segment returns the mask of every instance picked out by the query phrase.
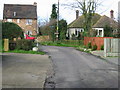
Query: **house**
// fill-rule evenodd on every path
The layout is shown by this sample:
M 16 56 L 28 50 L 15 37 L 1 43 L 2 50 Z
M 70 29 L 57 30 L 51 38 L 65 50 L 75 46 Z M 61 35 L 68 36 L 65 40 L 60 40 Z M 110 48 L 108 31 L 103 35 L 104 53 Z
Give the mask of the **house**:
M 77 9 L 76 14 L 76 18 L 73 22 L 68 25 L 68 28 L 67 33 L 68 33 L 70 38 L 71 38 L 73 34 L 77 37 L 78 37 L 79 33 L 80 32 L 84 32 L 83 25 L 84 27 L 84 20 L 85 20 L 83 15 L 81 16 L 79 16 L 79 12 Z M 95 14 L 92 18 L 92 22 L 93 20 L 92 25 L 93 25 L 99 20 L 101 16 L 99 14 L 95 13 Z
M 111 13 L 111 18 L 108 17 L 104 15 L 105 16 L 102 16 L 96 13 L 95 14 L 92 18 L 92 29 L 96 30 L 97 31 L 97 35 L 95 36 L 99 37 L 97 36 L 102 37 L 104 37 L 104 28 L 106 25 L 116 28 L 117 27 L 117 23 L 118 22 L 114 21 L 113 10 L 111 10 L 110 15 Z M 83 26 L 84 24 L 84 16 L 83 15 L 81 16 L 77 16 L 79 15 L 77 10 L 76 13 L 76 21 L 75 19 L 72 23 L 71 22 L 68 26 L 67 34 L 69 35 L 70 39 L 74 33 L 75 34 L 77 38 L 79 32 L 84 32 Z
M 115 32 L 116 29 L 117 31 L 118 24 L 114 19 L 113 12 L 115 11 L 112 10 L 110 11 L 111 15 L 110 14 L 111 18 L 110 18 L 105 15 L 100 18 L 97 22 L 98 23 L 94 24 L 92 28 L 95 30 L 97 30 L 97 37 L 100 36 L 100 37 L 104 37 L 104 28 L 105 26 L 109 26 L 113 28 Z
M 33 5 L 16 4 L 4 4 L 3 17 L 3 21 L 6 22 L 12 22 L 17 24 L 18 25 L 23 29 L 24 33 L 25 33 L 29 35 L 36 35 L 38 33 L 37 18 L 37 4 L 35 1 Z

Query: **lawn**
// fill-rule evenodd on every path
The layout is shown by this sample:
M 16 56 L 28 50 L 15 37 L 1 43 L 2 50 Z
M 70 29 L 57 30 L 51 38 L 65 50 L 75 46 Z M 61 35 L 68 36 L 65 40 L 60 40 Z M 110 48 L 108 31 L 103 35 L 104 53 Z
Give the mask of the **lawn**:
M 77 50 L 84 52 L 90 53 L 91 49 L 90 49 L 85 46 L 84 45 L 82 40 L 66 40 L 64 41 L 56 41 L 54 42 L 50 41 L 44 42 L 40 42 L 41 45 L 50 46 L 55 46 L 68 47 L 73 47 Z
M 63 41 L 57 41 L 51 42 L 53 41 L 40 42 L 41 45 L 56 46 L 69 47 L 79 47 L 79 46 L 83 47 L 83 41 L 75 40 L 65 40 Z
M 13 50 L 9 51 L 3 51 L 3 53 L 17 53 L 30 54 L 37 54 L 44 55 L 45 53 L 46 52 L 38 51 L 31 51 L 19 50 Z

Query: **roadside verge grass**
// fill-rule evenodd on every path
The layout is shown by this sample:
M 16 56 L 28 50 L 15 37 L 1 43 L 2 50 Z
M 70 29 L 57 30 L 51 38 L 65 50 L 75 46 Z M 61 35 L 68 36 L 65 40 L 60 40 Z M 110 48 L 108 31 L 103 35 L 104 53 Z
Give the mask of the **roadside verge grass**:
M 50 46 L 55 46 L 68 47 L 78 47 L 79 45 L 66 44 L 62 42 L 56 42 L 58 41 L 52 42 L 53 41 L 49 41 L 45 42 L 40 42 L 41 45 Z
M 10 51 L 3 51 L 3 53 L 17 53 L 30 54 L 36 54 L 45 55 L 46 53 L 42 51 L 31 51 L 19 50 L 12 50 Z

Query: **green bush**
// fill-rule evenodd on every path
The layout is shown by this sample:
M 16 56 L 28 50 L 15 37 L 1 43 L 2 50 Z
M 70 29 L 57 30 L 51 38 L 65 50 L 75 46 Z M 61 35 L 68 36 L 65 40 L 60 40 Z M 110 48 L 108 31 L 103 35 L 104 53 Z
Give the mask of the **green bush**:
M 22 37 L 23 38 L 24 37 L 23 34 L 22 28 L 17 25 L 17 24 L 10 22 L 3 22 L 2 25 L 2 38 L 6 38 L 12 40 L 13 38 Z
M 87 48 L 92 48 L 91 42 L 89 42 L 87 46 Z
M 75 34 L 72 34 L 72 40 L 77 40 L 77 38 Z
M 97 50 L 97 45 L 93 45 L 92 47 L 92 51 Z
M 16 49 L 16 42 L 14 41 L 10 41 L 9 44 L 9 49 L 12 50 Z
M 22 40 L 18 40 L 16 43 L 16 49 L 21 50 L 26 50 L 27 51 L 32 50 L 32 49 L 34 46 L 33 41 L 24 39 L 20 39 Z
M 104 50 L 104 45 L 101 45 L 101 50 Z

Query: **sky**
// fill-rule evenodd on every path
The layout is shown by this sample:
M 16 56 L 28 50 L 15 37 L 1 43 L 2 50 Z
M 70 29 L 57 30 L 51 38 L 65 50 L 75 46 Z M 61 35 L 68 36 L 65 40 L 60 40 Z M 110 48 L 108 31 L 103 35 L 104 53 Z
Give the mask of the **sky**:
M 32 3 L 37 2 L 37 14 L 39 18 L 40 21 L 41 19 L 41 23 L 43 21 L 47 21 L 45 20 L 49 21 L 50 16 L 52 9 L 52 4 L 57 4 L 58 0 L 0 0 L 0 19 L 2 19 L 3 15 L 3 10 L 4 4 L 34 4 Z M 114 10 L 114 16 L 116 20 L 118 16 L 118 3 L 120 0 L 99 0 L 99 3 L 101 3 L 98 7 L 97 11 L 96 12 L 102 15 L 108 15 L 106 16 L 110 17 L 110 10 Z M 72 8 L 70 8 L 63 6 L 63 4 L 67 4 L 75 0 L 59 0 L 60 4 L 60 19 L 65 19 L 68 23 L 68 24 L 72 22 L 74 20 L 75 20 L 76 16 L 76 12 L 75 14 L 76 9 Z

